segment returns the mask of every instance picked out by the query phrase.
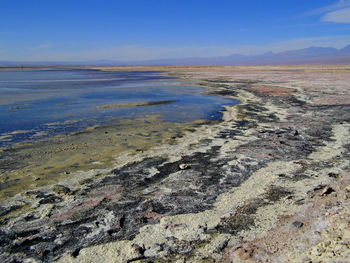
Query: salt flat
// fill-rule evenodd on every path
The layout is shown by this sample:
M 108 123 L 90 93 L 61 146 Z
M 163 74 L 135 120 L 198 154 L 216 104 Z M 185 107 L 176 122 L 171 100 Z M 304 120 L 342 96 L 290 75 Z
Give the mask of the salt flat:
M 85 262 L 312 262 L 336 260 L 346 262 L 349 258 L 349 216 L 350 92 L 350 66 L 185 66 L 169 67 L 98 67 L 103 70 L 164 70 L 170 75 L 206 88 L 206 94 L 239 99 L 241 104 L 226 107 L 221 121 L 194 124 L 181 129 L 181 135 L 169 141 L 165 139 L 150 147 L 129 154 L 115 155 L 108 165 L 93 169 L 73 172 L 59 181 L 11 197 L 3 208 L 1 222 L 2 260 L 21 258 L 34 261 Z M 188 169 L 181 169 L 183 163 Z M 113 133 L 113 128 L 107 131 Z

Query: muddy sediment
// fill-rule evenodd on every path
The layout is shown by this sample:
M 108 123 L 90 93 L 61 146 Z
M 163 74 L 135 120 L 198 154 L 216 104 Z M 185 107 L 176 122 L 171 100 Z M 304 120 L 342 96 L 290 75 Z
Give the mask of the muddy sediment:
M 341 235 L 342 243 L 335 243 L 325 231 L 342 232 L 338 229 L 349 223 L 346 218 L 349 199 L 344 186 L 336 186 L 339 180 L 347 183 L 350 152 L 350 109 L 349 76 L 347 67 L 286 67 L 168 67 L 169 74 L 176 75 L 186 80 L 192 80 L 207 88 L 206 92 L 214 95 L 238 98 L 242 104 L 226 107 L 222 122 L 193 124 L 181 130 L 181 136 L 174 136 L 179 131 L 173 126 L 168 138 L 155 143 L 151 140 L 152 147 L 145 147 L 128 155 L 104 154 L 111 159 L 96 167 L 89 167 L 85 170 L 67 170 L 65 175 L 41 185 L 35 185 L 19 194 L 6 193 L 6 200 L 1 210 L 1 260 L 7 262 L 35 261 L 42 262 L 155 262 L 299 262 L 316 261 L 327 257 L 326 252 L 315 253 L 313 249 L 319 249 L 323 242 L 330 242 L 338 249 L 337 260 L 345 260 L 348 255 L 343 251 L 350 246 L 347 236 Z M 289 243 L 278 238 L 282 232 L 296 235 Z M 17 173 L 34 169 L 26 163 Z M 10 156 L 6 162 L 10 168 L 16 158 Z M 309 234 L 305 237 L 299 233 L 299 229 L 307 229 Z M 3 184 L 4 192 L 12 184 L 6 180 Z M 24 180 L 23 174 L 16 178 L 14 173 L 10 179 Z M 309 222 L 311 214 L 315 220 L 313 225 Z M 109 129 L 109 133 L 116 133 L 116 129 Z M 321 205 L 329 202 L 329 208 Z M 100 161 L 97 155 L 93 162 Z M 102 143 L 101 152 L 106 147 Z

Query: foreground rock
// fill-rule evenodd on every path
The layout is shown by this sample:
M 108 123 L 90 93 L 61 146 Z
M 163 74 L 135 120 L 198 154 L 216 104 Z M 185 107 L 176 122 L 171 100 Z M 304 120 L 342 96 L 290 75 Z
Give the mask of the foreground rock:
M 184 68 L 175 67 L 172 74 L 197 81 L 208 88 L 208 93 L 239 98 L 242 103 L 233 107 L 228 106 L 222 122 L 201 125 L 188 132 L 173 145 L 165 145 L 128 157 L 128 163 L 121 163 L 110 169 L 83 171 L 85 179 L 78 188 L 61 183 L 51 188 L 47 187 L 15 196 L 2 209 L 1 227 L 2 261 L 15 262 L 27 261 L 62 262 L 273 262 L 303 262 L 309 260 L 331 260 L 334 250 L 338 260 L 346 260 L 349 243 L 348 232 L 342 231 L 348 227 L 348 196 L 345 188 L 348 177 L 350 134 L 350 77 L 346 68 L 324 68 L 214 67 Z

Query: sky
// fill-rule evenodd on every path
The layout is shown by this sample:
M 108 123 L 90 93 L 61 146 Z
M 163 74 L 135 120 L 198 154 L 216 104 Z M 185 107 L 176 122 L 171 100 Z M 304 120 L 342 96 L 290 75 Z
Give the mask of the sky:
M 342 48 L 350 43 L 350 0 L 123 0 L 0 0 L 0 61 L 85 61 L 102 60 L 133 61 L 166 58 L 225 56 L 238 53 L 248 55 L 259 54 L 271 51 L 277 52 L 314 46 Z

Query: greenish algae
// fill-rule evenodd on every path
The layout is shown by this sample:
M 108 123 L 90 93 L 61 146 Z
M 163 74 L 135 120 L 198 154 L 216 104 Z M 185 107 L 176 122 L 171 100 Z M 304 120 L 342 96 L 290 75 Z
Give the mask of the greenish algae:
M 205 122 L 200 120 L 184 123 L 167 122 L 156 116 L 149 116 L 144 118 L 134 119 L 123 119 L 107 125 L 96 126 L 90 127 L 84 130 L 67 135 L 60 135 L 48 140 L 42 141 L 32 144 L 20 145 L 12 149 L 8 149 L 2 150 L 2 157 L 1 164 L 6 163 L 0 171 L 2 175 L 0 179 L 0 201 L 4 201 L 19 193 L 30 191 L 42 187 L 55 184 L 63 180 L 73 177 L 75 172 L 80 171 L 88 171 L 94 169 L 98 169 L 111 168 L 116 162 L 116 157 L 124 155 L 133 155 L 164 144 L 174 144 L 177 138 L 182 136 L 183 132 Z M 99 176 L 103 176 L 102 172 Z

